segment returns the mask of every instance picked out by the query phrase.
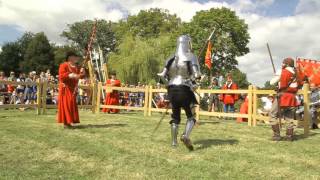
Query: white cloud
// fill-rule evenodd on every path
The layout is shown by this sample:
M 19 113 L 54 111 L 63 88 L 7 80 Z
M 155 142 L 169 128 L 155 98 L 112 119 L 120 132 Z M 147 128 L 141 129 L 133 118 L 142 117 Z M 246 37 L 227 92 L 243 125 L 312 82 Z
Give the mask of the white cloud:
M 37 32 L 41 31 L 45 31 L 49 38 L 54 41 L 63 42 L 59 35 L 66 26 L 66 24 L 87 19 L 102 18 L 114 21 L 124 18 L 122 12 L 116 9 L 106 11 L 109 5 L 99 0 L 79 0 L 75 1 L 67 0 L 30 0 L 26 1 L 22 0 L 4 0 L 0 5 L 0 24 L 15 25 L 21 26 L 22 30 Z
M 296 13 L 299 14 L 311 14 L 315 13 L 315 14 L 319 13 L 320 7 L 320 1 L 318 0 L 300 0 L 300 1 L 297 6 L 296 9 Z
M 101 18 L 113 21 L 117 21 L 125 17 L 126 14 L 136 14 L 142 9 L 156 8 L 155 7 L 167 9 L 172 13 L 176 13 L 184 20 L 190 20 L 197 11 L 214 7 L 221 7 L 222 5 L 227 6 L 227 3 L 220 3 L 214 2 L 200 3 L 187 0 L 157 0 L 151 0 L 153 1 L 145 0 L 66 0 L 4 0 L 0 1 L 0 24 L 13 25 L 18 25 L 22 31 L 30 31 L 35 32 L 44 31 L 48 36 L 50 40 L 60 43 L 64 42 L 60 36 L 59 36 L 62 30 L 70 23 L 87 19 Z
M 257 16 L 259 15 L 242 15 L 247 21 L 249 25 L 249 31 L 251 38 L 249 45 L 250 53 L 242 57 L 238 58 L 240 69 L 246 72 L 250 81 L 256 84 L 261 85 L 271 77 L 273 72 L 266 45 L 267 41 L 270 45 L 276 68 L 280 68 L 282 60 L 286 57 L 302 57 L 314 59 L 320 59 L 320 44 L 319 46 L 320 37 L 318 30 L 320 26 L 320 14 L 299 14 L 293 16 L 276 18 Z
M 236 11 L 241 18 L 245 19 L 249 26 L 249 31 L 251 38 L 249 46 L 251 53 L 239 58 L 239 66 L 241 70 L 247 73 L 249 80 L 255 84 L 261 85 L 272 76 L 272 70 L 266 46 L 267 41 L 270 44 L 276 66 L 279 67 L 283 58 L 289 56 L 295 57 L 298 56 L 316 59 L 320 59 L 320 45 L 318 44 L 320 37 L 318 30 L 320 26 L 320 1 L 316 0 L 300 0 L 296 10 L 296 14 L 288 17 L 265 17 L 254 13 L 261 7 L 271 6 L 274 0 L 238 0 L 231 4 L 224 2 L 213 0 L 201 3 L 189 0 L 76 0 L 0 0 L 0 24 L 15 25 L 20 26 L 23 31 L 31 31 L 35 32 L 44 31 L 48 36 L 50 40 L 60 43 L 64 42 L 59 35 L 66 26 L 66 24 L 87 19 L 102 18 L 114 21 L 124 18 L 128 14 L 137 14 L 141 9 L 156 8 L 168 9 L 171 13 L 176 13 L 184 21 L 190 21 L 197 11 L 209 9 L 213 7 L 228 7 Z

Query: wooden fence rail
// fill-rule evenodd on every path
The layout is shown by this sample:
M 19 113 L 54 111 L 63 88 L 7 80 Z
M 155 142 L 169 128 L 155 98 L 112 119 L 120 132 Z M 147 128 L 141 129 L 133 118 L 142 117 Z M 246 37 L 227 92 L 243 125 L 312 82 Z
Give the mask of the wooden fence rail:
M 110 86 L 103 86 L 101 82 L 86 86 L 79 86 L 79 88 L 91 90 L 92 96 L 91 105 L 78 106 L 81 108 L 91 109 L 93 113 L 99 113 L 102 108 L 121 109 L 139 111 L 143 111 L 145 116 L 151 116 L 153 112 L 165 112 L 167 109 L 156 108 L 152 106 L 154 93 L 167 93 L 167 89 L 155 89 L 151 86 L 147 86 L 143 88 L 114 87 Z M 236 90 L 221 90 L 199 89 L 196 90 L 196 98 L 200 100 L 199 94 L 246 94 L 248 98 L 248 114 L 233 113 L 213 112 L 203 111 L 198 104 L 195 109 L 196 115 L 196 119 L 199 120 L 201 116 L 207 116 L 228 117 L 237 118 L 235 117 L 248 118 L 248 126 L 256 126 L 258 121 L 269 121 L 268 117 L 257 114 L 258 104 L 258 96 L 263 95 L 276 94 L 275 90 L 259 90 L 254 86 L 250 85 L 248 89 Z M 15 86 L 20 85 L 37 86 L 37 100 L 35 104 L 26 105 L 22 104 L 10 104 L 0 105 L 0 108 L 10 108 L 31 107 L 35 108 L 38 114 L 45 114 L 47 108 L 57 108 L 57 105 L 49 105 L 46 103 L 47 95 L 47 88 L 58 88 L 58 85 L 39 81 L 30 83 L 22 82 L 0 81 L 0 85 L 11 85 Z M 144 93 L 144 102 L 142 107 L 137 107 L 114 105 L 105 105 L 101 102 L 102 93 L 113 91 L 122 91 L 132 93 Z M 310 100 L 309 96 L 310 92 L 308 84 L 305 84 L 302 90 L 298 90 L 298 94 L 303 95 L 304 99 L 304 118 L 303 120 L 304 134 L 308 136 L 309 130 L 309 123 L 310 117 L 309 108 Z M 171 110 L 167 111 L 171 113 Z

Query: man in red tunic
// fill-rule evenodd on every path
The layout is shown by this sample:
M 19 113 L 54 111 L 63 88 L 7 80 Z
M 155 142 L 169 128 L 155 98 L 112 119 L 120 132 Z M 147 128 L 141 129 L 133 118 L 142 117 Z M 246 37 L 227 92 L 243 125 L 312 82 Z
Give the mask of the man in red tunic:
M 283 60 L 282 69 L 280 75 L 274 77 L 271 81 L 272 84 L 278 83 L 278 87 L 277 92 L 278 97 L 274 99 L 269 115 L 270 117 L 270 123 L 273 131 L 273 135 L 272 140 L 277 141 L 281 140 L 280 132 L 280 128 L 278 120 L 282 113 L 288 123 L 286 131 L 286 140 L 293 141 L 294 129 L 293 116 L 294 118 L 295 109 L 298 105 L 296 97 L 296 94 L 298 90 L 298 84 L 296 76 L 296 72 L 294 66 L 294 60 L 291 58 L 287 58 Z
M 109 92 L 106 94 L 105 105 L 119 105 L 119 95 L 118 91 L 111 91 L 113 92 Z M 111 79 L 108 79 L 106 83 L 106 86 L 115 86 L 120 87 L 121 85 L 121 84 L 120 80 L 116 79 L 116 73 L 112 73 L 111 75 Z M 119 109 L 113 109 L 103 108 L 102 112 L 106 112 L 111 113 L 109 112 L 115 113 L 119 113 Z
M 59 84 L 58 107 L 58 116 L 57 114 L 58 123 L 63 123 L 65 128 L 72 128 L 72 124 L 75 123 L 80 123 L 79 118 L 78 109 L 76 100 L 77 94 L 77 87 L 79 79 L 83 76 L 84 76 L 84 69 L 79 69 L 75 64 L 79 61 L 79 57 L 76 53 L 72 52 L 67 52 L 66 57 L 66 62 L 60 64 L 59 69 Z
M 220 96 L 220 100 L 223 102 L 224 106 L 224 111 L 225 113 L 232 112 L 233 114 L 234 110 L 234 105 L 235 103 L 238 99 L 238 94 L 221 94 Z M 227 76 L 227 80 L 225 84 L 223 85 L 222 90 L 234 90 L 238 89 L 238 88 L 237 84 L 233 82 L 231 74 L 228 74 Z

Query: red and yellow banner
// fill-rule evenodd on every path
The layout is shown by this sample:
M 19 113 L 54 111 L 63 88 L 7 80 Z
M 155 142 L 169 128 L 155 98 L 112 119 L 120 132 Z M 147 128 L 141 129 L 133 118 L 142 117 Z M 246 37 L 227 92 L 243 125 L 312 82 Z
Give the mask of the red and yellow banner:
M 297 58 L 296 65 L 297 69 L 297 73 L 298 79 L 303 80 L 306 78 L 308 78 L 310 84 L 315 84 L 316 86 L 320 86 L 320 61 L 313 60 L 301 58 Z
M 209 40 L 208 45 L 205 58 L 205 64 L 209 70 L 210 69 L 212 68 L 212 64 L 211 60 L 212 56 L 211 52 L 212 46 L 211 42 Z

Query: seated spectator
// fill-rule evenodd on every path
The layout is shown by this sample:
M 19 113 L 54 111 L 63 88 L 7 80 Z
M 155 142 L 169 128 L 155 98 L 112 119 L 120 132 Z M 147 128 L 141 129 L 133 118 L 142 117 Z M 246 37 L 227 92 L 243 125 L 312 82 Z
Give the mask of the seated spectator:
M 25 104 L 30 104 L 32 102 L 33 98 L 33 89 L 31 85 L 26 85 L 24 94 L 24 98 Z M 30 72 L 28 77 L 25 80 L 25 82 L 30 83 L 34 82 L 33 81 L 33 74 L 34 73 Z
M 2 71 L 0 71 L 0 81 L 6 81 L 7 79 L 4 72 Z M 0 85 L 0 92 L 7 92 L 7 86 L 5 84 L 1 84 L 3 85 Z
M 157 108 L 167 108 L 168 106 L 169 101 L 167 99 L 166 93 L 160 92 L 158 93 L 156 93 L 155 96 L 155 104 Z M 157 89 L 161 89 L 161 87 L 160 83 L 157 83 Z
M 24 103 L 24 100 L 23 95 L 25 90 L 25 86 L 21 85 L 18 85 L 16 89 L 17 93 L 19 100 L 18 98 L 19 102 L 17 103 L 22 104 Z M 18 79 L 17 77 L 17 82 L 25 82 L 25 75 L 24 73 L 20 73 Z
M 7 81 L 10 81 L 15 82 L 16 80 L 15 73 L 14 72 L 10 72 L 10 75 L 7 79 Z M 15 90 L 15 86 L 13 85 L 7 85 L 8 93 L 13 93 Z

